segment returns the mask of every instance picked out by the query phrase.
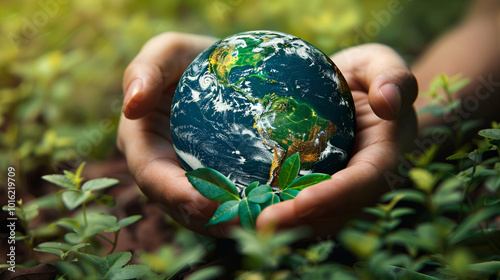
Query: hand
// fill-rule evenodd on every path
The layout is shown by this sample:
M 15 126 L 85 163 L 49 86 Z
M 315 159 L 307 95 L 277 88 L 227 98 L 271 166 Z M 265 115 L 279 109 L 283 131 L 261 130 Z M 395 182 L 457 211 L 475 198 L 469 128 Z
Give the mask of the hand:
M 317 235 L 327 235 L 340 228 L 345 220 L 364 206 L 376 201 L 381 194 L 389 190 L 385 175 L 389 171 L 398 174 L 396 170 L 399 155 L 409 150 L 417 134 L 416 116 L 412 106 L 418 92 L 418 88 L 416 80 L 404 61 L 393 49 L 377 44 L 367 44 L 345 50 L 334 55 L 332 59 L 344 75 L 351 89 L 356 109 L 357 128 L 354 151 L 346 168 L 334 174 L 331 179 L 305 189 L 293 200 L 289 200 L 266 208 L 258 217 L 257 228 L 261 228 L 271 223 L 280 228 L 285 228 L 306 225 L 312 227 Z
M 231 226 L 231 222 L 208 227 L 204 227 L 217 207 L 217 203 L 204 198 L 199 192 L 194 189 L 185 176 L 185 171 L 180 164 L 171 143 L 170 128 L 170 104 L 178 82 L 185 69 L 198 54 L 215 42 L 215 38 L 200 36 L 171 33 L 165 33 L 153 38 L 147 42 L 140 52 L 126 69 L 123 82 L 124 96 L 123 114 L 119 126 L 117 144 L 120 150 L 125 154 L 129 168 L 137 183 L 146 196 L 160 203 L 171 217 L 184 226 L 196 232 L 215 237 L 225 237 L 225 227 Z

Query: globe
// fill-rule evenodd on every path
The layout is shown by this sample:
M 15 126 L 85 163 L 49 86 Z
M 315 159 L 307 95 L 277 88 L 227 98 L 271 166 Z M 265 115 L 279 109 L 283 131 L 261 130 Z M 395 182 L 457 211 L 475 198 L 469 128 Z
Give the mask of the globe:
M 241 192 L 249 184 L 256 181 L 277 188 L 281 165 L 291 155 L 299 153 L 301 166 L 299 176 L 314 172 L 332 174 L 345 167 L 352 151 L 355 137 L 355 107 L 348 85 L 337 67 L 324 53 L 300 38 L 284 33 L 272 31 L 251 31 L 230 36 L 217 42 L 197 56 L 181 77 L 172 101 L 170 125 L 173 145 L 182 166 L 188 171 L 203 167 L 207 167 L 217 170 L 234 182 Z

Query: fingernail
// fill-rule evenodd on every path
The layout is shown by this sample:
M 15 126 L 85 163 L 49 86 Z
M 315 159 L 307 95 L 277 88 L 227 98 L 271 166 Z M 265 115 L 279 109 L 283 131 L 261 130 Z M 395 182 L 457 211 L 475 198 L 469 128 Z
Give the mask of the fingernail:
M 137 102 L 134 101 L 134 96 L 135 96 L 140 92 L 143 90 L 143 84 L 142 79 L 138 78 L 131 82 L 126 90 L 124 101 L 124 104 L 122 110 L 125 115 L 125 116 L 129 115 L 131 109 L 135 108 L 137 106 Z
M 386 83 L 379 88 L 379 92 L 380 94 L 388 105 L 394 115 L 398 115 L 400 111 L 402 105 L 402 101 L 401 92 L 398 86 L 392 83 Z

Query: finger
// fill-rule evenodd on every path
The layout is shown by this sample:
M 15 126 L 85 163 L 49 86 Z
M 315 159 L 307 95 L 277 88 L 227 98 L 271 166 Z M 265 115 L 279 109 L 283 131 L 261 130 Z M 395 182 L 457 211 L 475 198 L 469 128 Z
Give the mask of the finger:
M 139 120 L 130 120 L 122 117 L 119 130 L 119 145 L 128 160 L 129 168 L 142 192 L 149 198 L 159 203 L 173 219 L 188 228 L 199 233 L 219 238 L 226 237 L 234 223 L 226 223 L 208 227 L 204 226 L 213 214 L 218 206 L 216 203 L 205 198 L 190 184 L 185 175 L 185 170 L 180 166 L 173 148 L 162 136 L 152 132 L 148 127 L 148 123 L 165 123 L 158 118 L 168 118 L 162 114 L 152 113 Z
M 338 229 L 342 222 L 351 215 L 355 213 L 362 206 L 368 205 L 376 200 L 385 189 L 381 188 L 373 190 L 368 186 L 381 186 L 383 178 L 380 176 L 380 171 L 374 164 L 359 162 L 335 174 L 332 179 L 307 188 L 301 191 L 295 199 L 277 204 L 267 208 L 259 215 L 258 222 L 258 226 L 263 226 L 269 223 L 276 223 L 279 228 L 285 228 L 294 227 L 306 224 L 314 227 L 316 234 L 322 235 L 333 232 Z
M 184 71 L 191 62 L 198 54 L 215 41 L 215 38 L 202 36 L 173 33 L 164 33 L 153 38 L 144 45 L 140 52 L 129 65 L 125 71 L 123 83 L 124 95 L 124 102 L 122 110 L 127 118 L 134 119 L 140 118 L 150 112 L 155 105 L 166 88 L 176 84 Z
M 368 92 L 370 105 L 372 109 L 380 118 L 388 120 L 396 119 L 403 115 L 410 110 L 418 94 L 418 85 L 416 79 L 408 67 L 404 59 L 391 48 L 378 44 L 368 44 L 347 49 L 332 56 L 332 59 L 344 75 L 348 83 L 352 90 L 359 90 Z

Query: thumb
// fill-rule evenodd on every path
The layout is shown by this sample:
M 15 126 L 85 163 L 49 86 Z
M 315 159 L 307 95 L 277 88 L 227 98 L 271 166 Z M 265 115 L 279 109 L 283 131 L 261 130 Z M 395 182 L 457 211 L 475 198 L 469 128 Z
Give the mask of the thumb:
M 410 110 L 418 94 L 418 85 L 416 79 L 412 73 L 404 59 L 395 51 L 391 48 L 380 44 L 367 44 L 349 48 L 335 54 L 332 59 L 344 75 L 351 89 L 367 92 L 370 105 L 375 114 L 383 119 L 390 120 L 396 119 L 403 115 Z

